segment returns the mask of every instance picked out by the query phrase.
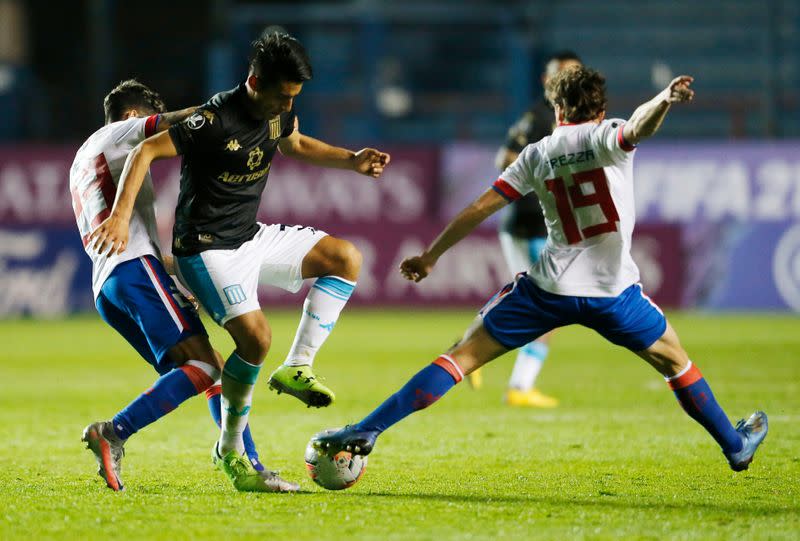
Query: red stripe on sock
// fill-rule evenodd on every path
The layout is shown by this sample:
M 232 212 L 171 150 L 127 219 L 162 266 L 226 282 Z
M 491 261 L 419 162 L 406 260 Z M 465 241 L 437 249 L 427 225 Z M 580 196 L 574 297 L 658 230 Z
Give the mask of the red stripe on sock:
M 212 386 L 208 388 L 205 392 L 207 399 L 210 399 L 217 395 L 221 394 L 221 385 L 212 385 Z
M 453 378 L 456 383 L 459 383 L 462 379 L 461 372 L 458 367 L 454 366 L 455 361 L 449 358 L 441 356 L 432 363 L 438 366 L 448 372 Z
M 194 386 L 198 393 L 205 391 L 214 384 L 214 380 L 200 368 L 190 365 L 184 365 L 179 367 L 187 376 Z
M 699 380 L 703 377 L 696 365 L 692 364 L 691 368 L 686 373 L 675 379 L 667 381 L 670 387 L 674 391 L 690 386 Z

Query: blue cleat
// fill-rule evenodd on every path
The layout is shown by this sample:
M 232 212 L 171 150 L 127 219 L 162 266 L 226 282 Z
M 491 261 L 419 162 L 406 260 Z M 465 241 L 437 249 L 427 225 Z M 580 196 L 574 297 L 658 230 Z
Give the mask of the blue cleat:
M 742 471 L 748 469 L 750 463 L 752 462 L 755 452 L 766 436 L 768 431 L 768 421 L 767 416 L 764 412 L 755 411 L 746 422 L 742 419 L 736 424 L 736 430 L 741 435 L 743 446 L 741 450 L 735 453 L 725 454 L 732 470 L 737 471 Z
M 359 430 L 353 425 L 348 425 L 341 429 L 336 431 L 324 431 L 316 435 L 312 440 L 312 446 L 320 452 L 329 456 L 332 456 L 342 451 L 346 451 L 358 455 L 364 456 L 369 455 L 373 448 L 379 433 L 375 431 Z

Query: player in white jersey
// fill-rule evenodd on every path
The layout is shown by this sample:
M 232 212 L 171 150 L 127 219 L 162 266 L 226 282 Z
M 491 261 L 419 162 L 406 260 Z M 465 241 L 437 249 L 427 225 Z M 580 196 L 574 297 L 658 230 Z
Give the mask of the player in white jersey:
M 70 171 L 70 189 L 77 223 L 86 251 L 93 263 L 93 288 L 96 306 L 103 319 L 123 336 L 161 375 L 155 384 L 108 421 L 92 423 L 84 429 L 83 439 L 95 455 L 101 475 L 110 489 L 121 490 L 123 486 L 120 476 L 123 445 L 131 435 L 171 411 L 190 397 L 213 388 L 220 375 L 220 358 L 210 345 L 207 334 L 194 308 L 178 290 L 162 263 L 155 218 L 153 187 L 149 171 L 136 200 L 131 222 L 128 249 L 121 254 L 98 253 L 90 244 L 91 232 L 110 215 L 119 181 L 129 152 L 144 139 L 187 118 L 195 108 L 165 114 L 163 102 L 157 94 L 137 81 L 129 80 L 121 83 L 104 99 L 106 125 L 91 135 L 78 151 Z M 296 490 L 297 486 L 286 483 L 262 467 L 259 477 L 241 481 L 252 490 Z M 219 400 L 209 395 L 210 408 L 215 421 L 220 419 Z M 256 465 L 259 459 L 250 439 Z
M 547 95 L 554 107 L 558 126 L 551 136 L 525 148 L 489 190 L 461 212 L 422 255 L 405 260 L 400 269 L 409 280 L 420 281 L 430 273 L 440 256 L 493 213 L 533 190 L 540 199 L 549 235 L 541 257 L 528 273 L 520 273 L 515 281 L 499 291 L 480 312 L 478 318 L 459 343 L 418 373 L 400 390 L 359 423 L 315 440 L 316 447 L 331 454 L 343 450 L 368 455 L 380 433 L 406 416 L 433 403 L 473 370 L 557 327 L 576 323 L 593 329 L 613 343 L 624 346 L 643 358 L 664 376 L 683 408 L 715 438 L 734 471 L 746 470 L 767 432 L 767 416 L 760 411 L 733 427 L 696 366 L 690 360 L 660 309 L 641 290 L 638 270 L 630 255 L 631 234 L 635 223 L 632 163 L 636 143 L 654 134 L 673 103 L 690 101 L 694 94 L 690 87 L 692 77 L 678 76 L 668 87 L 636 110 L 628 121 L 606 119 L 605 78 L 593 69 L 581 68 L 561 71 L 548 82 Z

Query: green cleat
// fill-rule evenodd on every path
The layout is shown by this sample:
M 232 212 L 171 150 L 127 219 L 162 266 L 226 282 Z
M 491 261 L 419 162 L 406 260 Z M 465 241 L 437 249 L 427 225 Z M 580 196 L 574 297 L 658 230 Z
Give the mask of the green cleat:
M 284 480 L 275 472 L 268 471 L 264 472 L 258 472 L 247 457 L 239 455 L 234 449 L 223 456 L 219 455 L 217 443 L 212 450 L 212 460 L 215 466 L 229 478 L 236 489 L 241 492 L 267 492 L 271 493 L 282 492 L 295 492 L 299 491 L 299 485 Z
M 271 375 L 268 382 L 270 389 L 275 390 L 279 393 L 287 393 L 299 399 L 309 407 L 327 407 L 334 401 L 335 395 L 330 389 L 318 381 L 314 375 L 309 365 L 291 366 L 281 365 Z

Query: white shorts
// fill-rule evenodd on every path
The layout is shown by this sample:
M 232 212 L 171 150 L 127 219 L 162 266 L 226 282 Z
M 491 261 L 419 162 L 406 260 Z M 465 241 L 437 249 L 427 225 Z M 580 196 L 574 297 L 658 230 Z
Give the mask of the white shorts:
M 308 227 L 277 224 L 267 225 L 259 223 L 259 230 L 253 238 L 235 249 L 208 250 L 192 256 L 175 257 L 177 274 L 181 282 L 192 291 L 205 309 L 220 326 L 228 321 L 243 314 L 260 309 L 257 291 L 259 283 L 275 286 L 294 293 L 301 288 L 303 281 L 301 270 L 302 262 L 307 254 L 327 233 Z
M 502 251 L 512 277 L 521 272 L 528 271 L 533 264 L 538 260 L 546 242 L 546 237 L 521 238 L 513 236 L 505 231 L 500 231 L 499 236 Z

